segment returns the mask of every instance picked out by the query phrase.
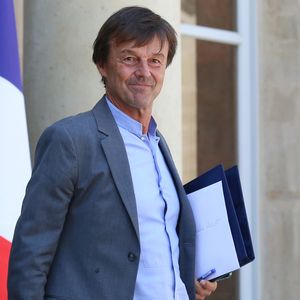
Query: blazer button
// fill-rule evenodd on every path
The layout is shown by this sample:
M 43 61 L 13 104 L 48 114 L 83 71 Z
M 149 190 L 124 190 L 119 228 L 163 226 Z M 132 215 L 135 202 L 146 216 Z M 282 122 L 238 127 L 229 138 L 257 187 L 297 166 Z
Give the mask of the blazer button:
M 134 262 L 136 259 L 136 255 L 133 253 L 131 251 L 128 255 L 128 260 L 132 262 Z

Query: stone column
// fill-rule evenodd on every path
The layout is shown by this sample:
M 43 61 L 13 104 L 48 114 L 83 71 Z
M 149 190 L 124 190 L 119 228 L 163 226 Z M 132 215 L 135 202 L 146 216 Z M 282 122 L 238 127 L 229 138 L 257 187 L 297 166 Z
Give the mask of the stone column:
M 18 44 L 18 48 L 20 60 L 21 73 L 22 73 L 23 67 L 23 35 L 24 25 L 23 27 L 24 19 L 24 9 L 23 4 L 24 6 L 24 0 L 14 0 L 14 5 L 16 22 L 17 28 Z
M 90 0 L 85 1 L 77 0 L 70 1 L 48 0 L 25 0 L 24 11 L 24 89 L 26 104 L 31 150 L 32 154 L 37 140 L 44 128 L 55 121 L 65 116 L 89 109 L 94 105 L 104 92 L 100 77 L 92 61 L 92 45 L 101 25 L 115 11 L 125 6 L 138 5 L 149 7 L 166 19 L 178 30 L 180 19 L 180 0 L 155 1 L 151 0 L 136 1 L 120 0 L 116 1 Z M 155 106 L 155 115 L 160 129 L 166 137 L 172 150 L 177 165 L 181 171 L 181 89 L 180 66 L 180 53 L 178 53 L 172 65 L 168 68 L 164 88 Z
M 260 260 L 262 265 L 262 294 L 261 299 L 268 300 L 291 299 L 298 299 L 300 294 L 300 205 L 300 116 L 300 57 L 299 53 L 300 43 L 299 1 L 294 0 L 286 1 L 271 0 L 269 1 L 258 1 L 259 38 L 260 96 L 260 120 L 261 136 L 260 140 L 261 202 L 260 207 L 261 217 L 261 256 Z

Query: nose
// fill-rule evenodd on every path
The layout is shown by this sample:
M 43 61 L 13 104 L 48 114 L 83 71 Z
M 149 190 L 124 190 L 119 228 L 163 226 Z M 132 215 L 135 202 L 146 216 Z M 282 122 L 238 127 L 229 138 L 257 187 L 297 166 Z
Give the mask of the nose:
M 136 75 L 138 79 L 149 78 L 151 75 L 147 61 L 140 61 L 135 72 L 135 76 Z

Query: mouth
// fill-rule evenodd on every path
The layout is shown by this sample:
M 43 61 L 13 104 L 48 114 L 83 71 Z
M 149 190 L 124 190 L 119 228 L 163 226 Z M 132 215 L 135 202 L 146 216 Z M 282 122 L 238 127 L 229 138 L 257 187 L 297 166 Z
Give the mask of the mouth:
M 138 87 L 152 87 L 152 84 L 137 83 L 132 83 L 130 84 L 129 85 L 129 86 Z
M 144 84 L 138 83 L 136 84 L 129 84 L 128 87 L 132 92 L 137 93 L 137 92 L 139 93 L 143 93 L 151 91 L 153 87 L 153 85 L 148 84 Z

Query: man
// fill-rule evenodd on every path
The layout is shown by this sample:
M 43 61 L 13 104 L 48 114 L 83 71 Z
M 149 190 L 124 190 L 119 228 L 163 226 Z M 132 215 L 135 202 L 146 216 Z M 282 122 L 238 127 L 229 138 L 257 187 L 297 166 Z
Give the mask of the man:
M 153 102 L 162 87 L 166 67 L 171 63 L 176 50 L 177 41 L 174 29 L 163 19 L 148 9 L 137 7 L 127 7 L 112 15 L 101 28 L 95 41 L 93 57 L 106 88 L 106 94 L 91 111 L 61 120 L 45 130 L 38 143 L 32 177 L 27 188 L 21 215 L 16 227 L 10 259 L 8 284 L 10 300 L 65 299 L 136 300 L 203 299 L 216 289 L 216 283 L 205 281 L 200 284 L 194 280 L 195 232 L 193 216 L 178 175 L 165 141 L 156 128 L 156 123 L 151 116 Z

